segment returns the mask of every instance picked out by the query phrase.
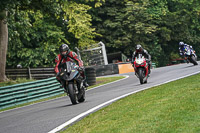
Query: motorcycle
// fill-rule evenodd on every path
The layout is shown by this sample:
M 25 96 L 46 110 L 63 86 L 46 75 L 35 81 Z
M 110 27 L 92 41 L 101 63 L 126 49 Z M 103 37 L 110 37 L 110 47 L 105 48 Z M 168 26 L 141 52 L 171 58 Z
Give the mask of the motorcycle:
M 134 68 L 136 76 L 139 78 L 141 84 L 147 83 L 147 80 L 149 76 L 149 70 L 148 66 L 149 67 L 147 62 L 145 58 L 143 58 L 145 57 L 141 55 L 143 54 L 139 54 L 138 57 L 135 58 L 134 64 Z
M 69 61 L 69 62 L 62 63 L 59 67 L 60 72 L 59 76 L 63 83 L 63 84 L 65 91 L 70 98 L 72 104 L 77 104 L 78 102 L 80 103 L 85 101 L 85 91 L 86 89 L 84 85 L 83 84 L 83 78 L 80 73 L 80 67 L 74 63 L 73 63 Z
M 186 47 L 182 49 L 183 53 L 183 54 L 185 57 L 185 59 L 189 61 L 189 62 L 195 64 L 193 65 L 198 65 L 197 61 L 197 57 L 194 50 L 193 50 L 188 47 Z

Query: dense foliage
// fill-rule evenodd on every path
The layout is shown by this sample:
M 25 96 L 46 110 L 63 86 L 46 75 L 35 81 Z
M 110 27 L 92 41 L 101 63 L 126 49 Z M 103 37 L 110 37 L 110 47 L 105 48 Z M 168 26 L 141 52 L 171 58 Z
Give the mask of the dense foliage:
M 65 43 L 69 44 L 70 48 L 72 49 L 75 47 L 84 47 L 95 42 L 93 38 L 98 35 L 95 30 L 91 25 L 92 17 L 87 12 L 91 7 L 85 3 L 90 2 L 93 7 L 102 5 L 98 0 L 88 0 L 87 2 L 83 1 L 76 2 L 72 0 L 29 0 L 21 1 L 17 0 L 13 1 L 6 1 L 2 0 L 1 3 L 0 10 L 8 10 L 9 14 L 7 19 L 9 31 L 9 39 L 7 59 L 7 68 L 12 67 L 16 67 L 18 63 L 24 67 L 53 66 L 55 57 L 58 53 L 58 49 L 61 44 Z
M 105 1 L 97 0 L 24 0 L 23 2 L 18 0 L 2 0 L 0 6 L 1 11 L 5 6 L 9 12 L 8 18 L 9 40 L 7 62 L 7 67 L 16 67 L 17 64 L 21 64 L 25 67 L 52 66 L 54 58 L 58 52 L 57 50 L 60 44 L 67 42 L 72 50 L 76 47 L 82 48 L 98 41 L 101 41 L 105 43 L 108 53 L 120 51 L 130 57 L 131 57 L 135 44 L 142 44 L 152 56 L 152 60 L 157 63 L 158 66 L 164 66 L 172 59 L 179 58 L 178 51 L 178 42 L 182 41 L 193 46 L 198 56 L 200 56 L 200 5 L 199 0 L 126 0 L 107 0 Z
M 152 56 L 153 61 L 157 63 L 160 66 L 166 65 L 170 60 L 175 58 L 179 58 L 178 51 L 178 42 L 183 41 L 193 46 L 199 56 L 200 54 L 200 50 L 199 52 L 200 44 L 199 46 L 200 40 L 200 4 L 198 0 L 142 0 L 144 1 L 136 0 L 124 0 L 120 1 L 110 0 L 97 9 L 94 9 L 91 11 L 94 16 L 93 24 L 96 28 L 98 33 L 102 34 L 103 36 L 97 39 L 105 42 L 108 50 L 108 52 L 121 51 L 130 57 L 134 49 L 135 44 L 142 44 L 149 52 Z M 94 14 L 98 11 L 98 14 Z

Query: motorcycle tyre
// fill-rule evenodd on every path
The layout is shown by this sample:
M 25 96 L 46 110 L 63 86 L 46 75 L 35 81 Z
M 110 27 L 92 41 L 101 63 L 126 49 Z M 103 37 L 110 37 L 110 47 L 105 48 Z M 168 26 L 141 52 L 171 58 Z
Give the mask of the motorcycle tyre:
M 144 76 L 143 69 L 141 68 L 138 69 L 138 74 L 140 82 L 140 84 L 144 84 Z
M 77 104 L 78 102 L 78 98 L 74 88 L 74 84 L 70 83 L 69 85 L 68 83 L 68 91 L 70 99 L 72 103 L 73 104 Z
M 193 65 L 198 65 L 198 63 L 196 61 L 194 56 L 193 55 L 190 59 L 191 63 L 195 64 Z
M 80 99 L 78 99 L 79 104 L 80 103 L 85 101 L 85 88 L 83 88 L 83 93 Z

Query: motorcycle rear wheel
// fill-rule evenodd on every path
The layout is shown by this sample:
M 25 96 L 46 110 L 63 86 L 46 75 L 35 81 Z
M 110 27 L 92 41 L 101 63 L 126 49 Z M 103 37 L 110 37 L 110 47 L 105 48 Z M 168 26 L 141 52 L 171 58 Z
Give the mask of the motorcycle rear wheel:
M 198 63 L 196 61 L 194 56 L 193 55 L 190 59 L 191 63 L 195 64 L 193 65 L 198 65 Z
M 75 88 L 74 89 L 74 84 L 73 83 L 69 83 L 68 86 L 68 91 L 70 99 L 72 103 L 73 104 L 77 104 L 78 103 L 78 99 Z

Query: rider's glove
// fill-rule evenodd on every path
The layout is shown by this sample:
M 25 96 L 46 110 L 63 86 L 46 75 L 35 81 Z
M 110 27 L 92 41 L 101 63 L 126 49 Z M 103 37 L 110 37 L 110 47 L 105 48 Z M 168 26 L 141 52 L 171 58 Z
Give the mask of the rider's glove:
M 84 69 L 84 67 L 79 67 L 78 69 L 79 71 L 83 71 Z

